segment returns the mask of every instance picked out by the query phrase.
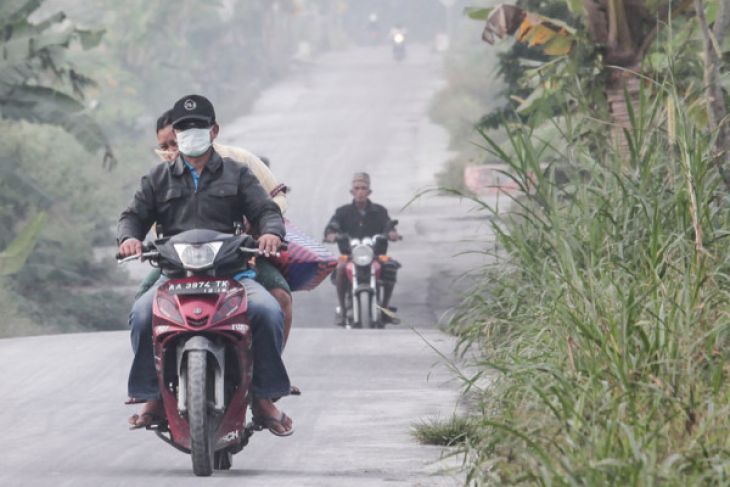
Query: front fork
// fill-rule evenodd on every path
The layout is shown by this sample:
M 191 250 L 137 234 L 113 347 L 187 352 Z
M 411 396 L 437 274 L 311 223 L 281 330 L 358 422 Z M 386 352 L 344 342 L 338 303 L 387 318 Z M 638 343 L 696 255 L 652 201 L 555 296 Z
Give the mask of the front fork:
M 360 308 L 360 302 L 358 290 L 357 268 L 352 262 L 351 264 L 353 267 L 350 294 L 352 299 L 350 299 L 353 311 L 353 322 L 362 324 L 362 311 Z M 379 319 L 378 307 L 380 304 L 380 291 L 376 277 L 376 270 L 374 264 L 370 263 L 370 293 L 372 297 L 370 301 L 371 305 L 373 308 L 371 315 L 377 322 Z

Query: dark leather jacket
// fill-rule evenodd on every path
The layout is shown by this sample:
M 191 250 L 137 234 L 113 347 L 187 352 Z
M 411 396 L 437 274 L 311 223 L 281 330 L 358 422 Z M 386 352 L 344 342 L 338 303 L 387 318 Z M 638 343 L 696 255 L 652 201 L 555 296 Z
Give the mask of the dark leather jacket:
M 340 207 L 336 211 L 325 228 L 325 237 L 328 233 L 335 232 L 339 232 L 347 234 L 351 238 L 356 238 L 360 239 L 380 234 L 386 233 L 392 229 L 391 221 L 387 211 L 382 205 L 372 203 L 369 199 L 363 213 L 358 210 L 354 202 Z
M 243 164 L 213 152 L 201 175 L 196 192 L 191 173 L 179 156 L 173 163 L 164 162 L 158 165 L 142 178 L 141 184 L 128 208 L 120 216 L 117 234 L 118 244 L 129 238 L 143 239 L 153 224 L 161 225 L 165 236 L 172 236 L 183 231 L 196 228 L 210 229 L 225 233 L 234 233 L 234 223 L 242 221 L 244 215 L 252 224 L 258 234 L 272 234 L 284 238 L 285 228 L 279 207 L 274 203 L 249 169 Z

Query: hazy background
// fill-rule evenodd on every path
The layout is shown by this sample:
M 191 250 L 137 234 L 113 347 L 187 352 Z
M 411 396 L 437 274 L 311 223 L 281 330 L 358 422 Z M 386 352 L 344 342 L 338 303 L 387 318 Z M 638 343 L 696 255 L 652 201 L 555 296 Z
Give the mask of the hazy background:
M 439 0 L 251 0 L 241 1 L 165 0 L 157 2 L 100 0 L 91 4 L 67 0 L 47 0 L 27 18 L 36 26 L 62 11 L 66 17 L 37 36 L 41 39 L 74 29 L 101 37 L 97 45 L 86 50 L 76 37 L 67 46 L 53 47 L 54 61 L 37 56 L 28 63 L 38 74 L 29 83 L 41 83 L 73 97 L 84 105 L 78 116 L 88 116 L 99 125 L 117 162 L 111 169 L 102 165 L 102 152 L 87 151 L 76 138 L 57 126 L 21 120 L 0 104 L 0 154 L 3 171 L 0 178 L 0 250 L 8 246 L 40 211 L 49 215 L 41 233 L 25 244 L 33 249 L 18 271 L 0 278 L 0 301 L 6 320 L 0 336 L 124 328 L 134 286 L 109 256 L 117 218 L 145 172 L 156 162 L 154 128 L 156 118 L 179 97 L 194 92 L 203 93 L 213 101 L 223 126 L 248 112 L 261 91 L 318 62 L 319 56 L 335 51 L 354 56 L 366 49 L 388 49 L 388 31 L 398 23 L 407 29 L 409 45 L 418 46 L 444 62 L 443 91 L 433 100 L 432 117 L 452 132 L 452 148 L 456 149 L 455 170 L 445 169 L 441 180 L 460 183 L 462 161 L 470 159 L 469 150 L 473 124 L 497 95 L 493 69 L 495 57 L 478 41 L 481 24 L 465 18 L 462 11 L 467 2 L 454 1 L 449 9 Z M 452 51 L 437 50 L 437 37 L 451 31 Z M 0 8 L 6 23 L 15 3 Z M 368 28 L 369 16 L 377 15 L 377 29 Z M 56 105 L 49 104 L 44 116 L 52 118 Z M 387 116 L 394 119 L 403 115 L 395 112 Z

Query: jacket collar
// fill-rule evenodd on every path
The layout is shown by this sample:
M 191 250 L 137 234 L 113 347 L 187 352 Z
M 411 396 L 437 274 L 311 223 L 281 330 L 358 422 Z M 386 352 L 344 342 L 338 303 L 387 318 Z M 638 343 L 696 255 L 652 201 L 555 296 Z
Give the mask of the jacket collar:
M 368 199 L 365 206 L 364 210 L 365 212 L 369 212 L 372 206 L 372 202 Z M 356 211 L 358 211 L 358 208 L 354 200 L 354 198 L 351 204 L 352 208 Z
M 205 166 L 206 170 L 214 173 L 218 171 L 222 166 L 223 161 L 220 155 L 213 149 L 210 159 Z M 185 165 L 182 159 L 182 155 L 178 155 L 178 156 L 172 165 L 172 174 L 179 177 L 183 175 L 185 169 Z

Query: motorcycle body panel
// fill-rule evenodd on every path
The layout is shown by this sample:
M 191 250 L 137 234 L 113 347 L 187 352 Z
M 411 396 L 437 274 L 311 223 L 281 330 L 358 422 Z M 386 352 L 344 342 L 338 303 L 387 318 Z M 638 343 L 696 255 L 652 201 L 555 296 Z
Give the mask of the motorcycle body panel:
M 224 287 L 219 278 L 195 276 L 167 281 L 158 288 L 153 304 L 153 341 L 156 368 L 171 439 L 175 446 L 185 451 L 191 450 L 190 428 L 186 418 L 184 370 L 187 353 L 193 350 L 203 350 L 213 359 L 208 361 L 214 383 L 212 408 L 216 418 L 216 426 L 213 432 L 213 444 L 216 451 L 229 448 L 238 451 L 245 436 L 245 418 L 249 399 L 248 394 L 252 379 L 253 363 L 251 350 L 252 334 L 246 314 L 247 304 L 245 289 L 235 280 L 227 279 Z M 208 290 L 200 294 L 176 294 L 175 291 L 191 292 L 193 286 Z

